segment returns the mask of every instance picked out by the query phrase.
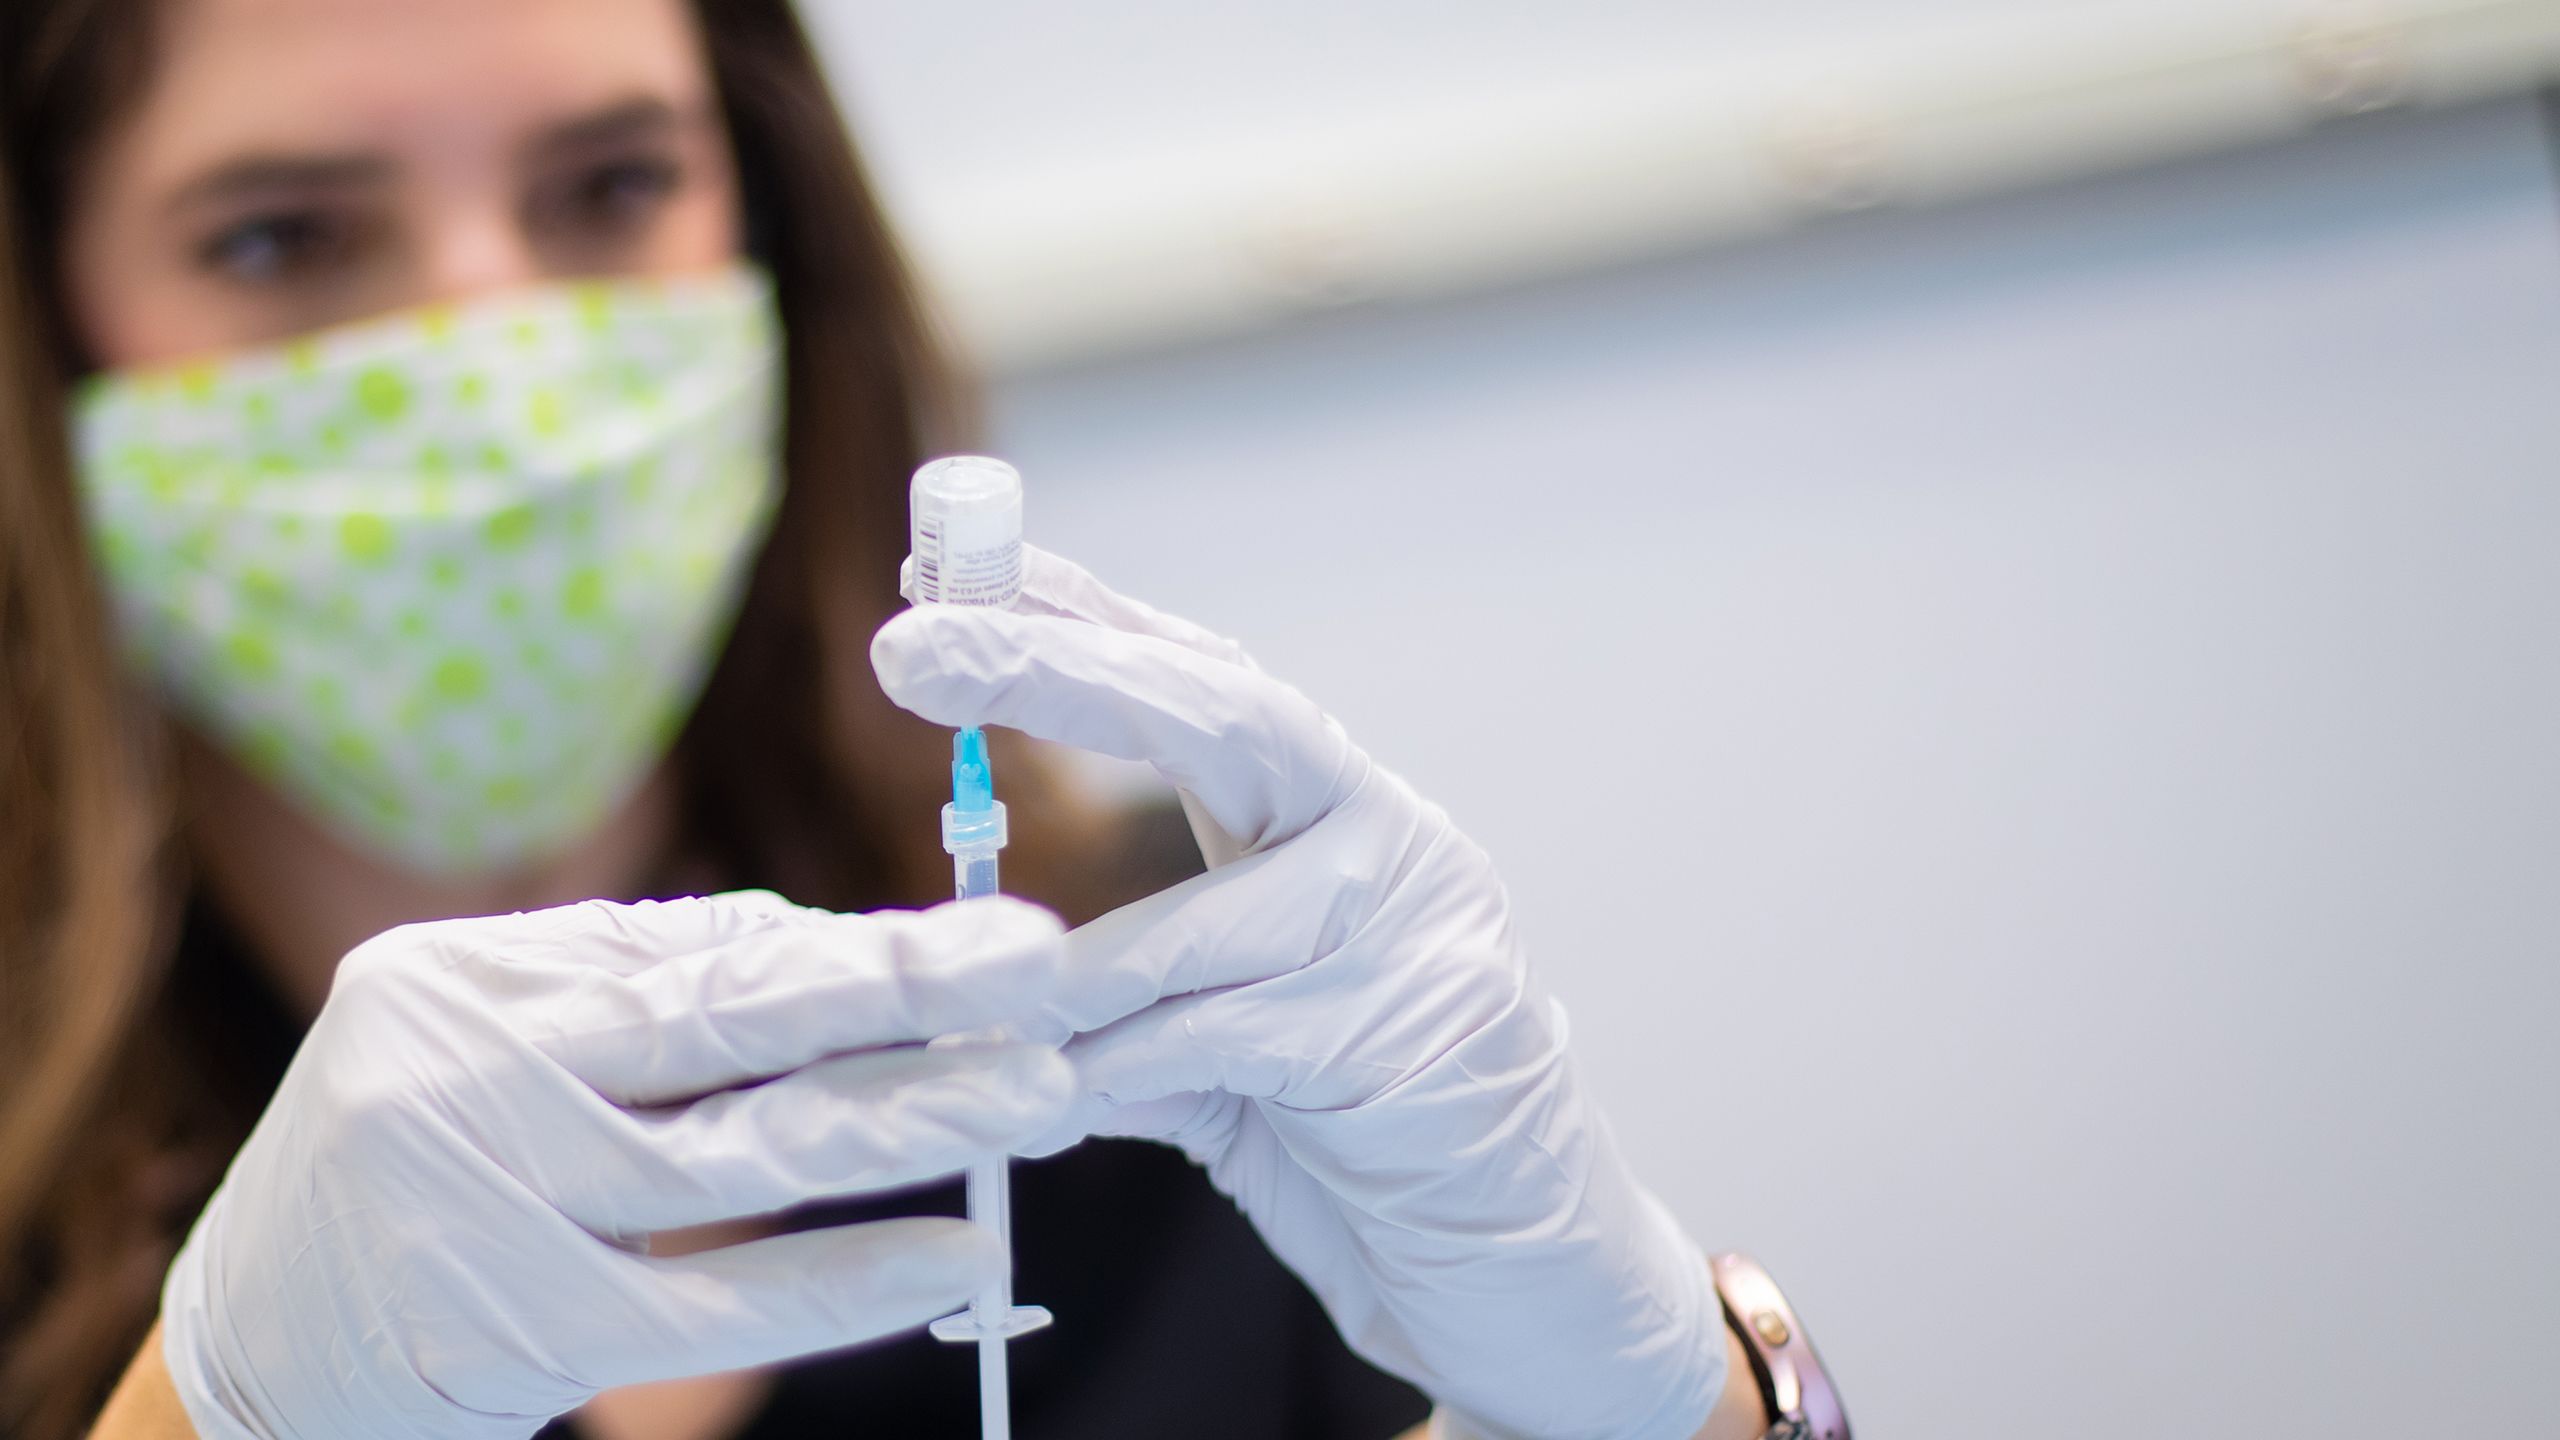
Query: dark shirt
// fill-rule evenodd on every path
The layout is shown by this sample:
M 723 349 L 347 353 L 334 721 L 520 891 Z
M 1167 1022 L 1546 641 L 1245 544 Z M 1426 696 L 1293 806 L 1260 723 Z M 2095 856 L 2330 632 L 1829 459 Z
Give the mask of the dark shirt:
M 1050 1308 L 1056 1323 L 1010 1345 L 1014 1430 L 1026 1440 L 1129 1440 L 1133 1437 L 1213 1435 L 1226 1440 L 1388 1440 L 1427 1416 L 1423 1397 L 1352 1356 L 1306 1288 L 1270 1255 L 1248 1223 L 1180 1152 L 1141 1141 L 1095 1141 L 1048 1160 L 1017 1163 L 1013 1190 L 1018 1299 Z M 975 1347 L 940 1343 L 920 1333 L 805 1361 L 786 1370 L 739 1440 L 848 1435 L 963 1440 L 978 1435 Z M 961 1212 L 961 1188 L 954 1182 L 899 1199 L 841 1207 L 828 1217 Z M 561 1421 L 543 1434 L 574 1437 L 574 1424 Z

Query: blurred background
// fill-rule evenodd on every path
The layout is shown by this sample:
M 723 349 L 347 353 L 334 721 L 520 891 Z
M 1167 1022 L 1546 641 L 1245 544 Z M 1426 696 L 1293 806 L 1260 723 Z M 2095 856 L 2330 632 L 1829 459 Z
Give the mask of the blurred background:
M 1033 536 L 1136 593 L 1239 635 L 1492 849 L 1626 1145 L 1703 1243 L 1756 1251 L 1790 1289 L 1869 1436 L 2560 1434 L 2560 308 L 2560 211 L 2547 85 L 2560 75 L 2560 6 L 2540 0 L 2317 4 L 2272 0 L 1686 0 L 1291 0 L 934 6 L 807 0 L 875 168 L 953 327 L 991 383 L 991 442 L 1030 477 Z

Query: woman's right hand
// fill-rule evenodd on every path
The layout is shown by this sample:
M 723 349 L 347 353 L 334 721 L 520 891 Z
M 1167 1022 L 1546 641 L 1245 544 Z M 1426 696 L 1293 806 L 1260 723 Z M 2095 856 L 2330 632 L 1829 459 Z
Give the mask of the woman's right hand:
M 913 1218 L 788 1234 L 669 1259 L 646 1253 L 648 1235 L 946 1175 L 1026 1140 L 1060 1119 L 1075 1091 L 1071 1069 L 1053 1050 L 1025 1045 L 920 1046 L 916 1042 L 1027 1017 L 1049 993 L 1061 953 L 1059 922 L 1026 903 L 986 899 L 921 911 L 838 916 L 753 892 L 639 905 L 592 902 L 526 914 L 402 926 L 352 951 L 279 1089 L 180 1253 L 163 1292 L 163 1347 L 180 1399 L 205 1440 L 308 1440 L 355 1435 L 522 1437 L 606 1387 L 763 1364 L 879 1336 L 957 1308 L 1004 1259 L 990 1234 L 957 1218 Z

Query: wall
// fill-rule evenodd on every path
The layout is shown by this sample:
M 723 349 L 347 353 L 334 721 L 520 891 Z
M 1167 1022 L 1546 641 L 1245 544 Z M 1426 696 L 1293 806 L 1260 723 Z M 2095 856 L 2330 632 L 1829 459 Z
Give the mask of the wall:
M 1573 1007 L 1583 1061 L 1647 1174 L 1707 1244 L 1752 1248 L 1794 1289 L 1868 1434 L 2521 1434 L 2550 1419 L 2549 1353 L 2559 1341 L 2560 851 L 2560 219 L 2533 110 L 2520 101 L 2435 116 L 2370 116 L 2290 145 L 1950 210 L 1842 221 L 1775 242 L 1434 307 L 1357 311 L 1241 341 L 1016 378 L 996 391 L 999 439 L 1035 484 L 1033 534 L 1136 593 L 1239 634 L 1468 826 L 1505 865 L 1545 973 Z

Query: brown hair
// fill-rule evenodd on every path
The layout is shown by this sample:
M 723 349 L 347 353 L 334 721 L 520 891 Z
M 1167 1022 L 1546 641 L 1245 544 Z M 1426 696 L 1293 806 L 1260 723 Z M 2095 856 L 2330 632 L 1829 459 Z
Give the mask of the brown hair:
M 177 858 L 159 720 L 125 686 L 80 522 L 65 434 L 67 391 L 81 364 L 57 295 L 58 241 L 69 169 L 150 78 L 152 0 L 12 0 L 0 5 L 0 1053 L 12 1057 L 0 1103 L 0 1431 L 40 1440 L 77 1435 L 148 1327 L 178 1234 L 254 1114 L 210 1103 L 189 1064 L 219 1020 L 179 993 L 192 960 L 189 881 Z M 787 0 L 697 0 L 696 7 L 739 164 L 751 248 L 773 274 L 789 338 L 785 500 L 730 640 L 675 751 L 687 861 L 724 884 L 757 884 L 836 909 L 922 903 L 948 894 L 948 862 L 931 839 L 948 737 L 888 706 L 867 668 L 868 637 L 896 606 L 895 571 L 904 551 L 904 479 L 931 441 L 954 435 L 956 393 L 817 63 Z M 1015 886 L 1078 912 L 1053 861 L 1080 820 L 1056 794 L 1018 809 Z M 1037 768 L 1007 764 L 1009 790 L 1041 784 Z

